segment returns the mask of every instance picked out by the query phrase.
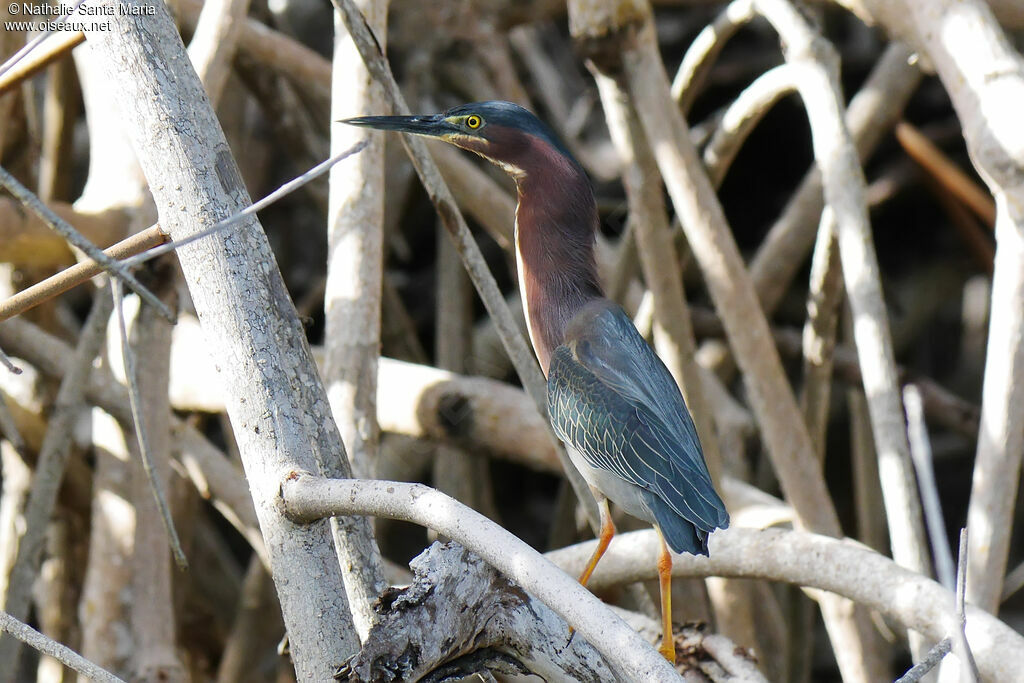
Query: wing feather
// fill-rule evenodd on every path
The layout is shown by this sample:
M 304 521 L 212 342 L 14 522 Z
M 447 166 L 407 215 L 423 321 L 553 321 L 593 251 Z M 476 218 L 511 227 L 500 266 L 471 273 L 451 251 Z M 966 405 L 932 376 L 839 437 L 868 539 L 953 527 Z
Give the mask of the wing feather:
M 691 417 L 671 374 L 642 338 L 620 307 L 609 305 L 598 309 L 581 334 L 555 349 L 549 364 L 548 391 L 550 417 L 557 435 L 578 450 L 591 466 L 611 473 L 647 491 L 695 526 L 699 537 L 728 525 L 728 514 L 711 481 Z

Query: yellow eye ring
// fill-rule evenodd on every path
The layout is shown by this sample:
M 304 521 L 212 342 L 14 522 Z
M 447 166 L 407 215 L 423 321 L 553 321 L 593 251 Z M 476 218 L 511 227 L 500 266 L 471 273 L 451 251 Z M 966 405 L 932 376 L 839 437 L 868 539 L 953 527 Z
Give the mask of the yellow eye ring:
M 465 122 L 467 126 L 471 129 L 476 129 L 480 127 L 482 123 L 482 121 L 480 117 L 476 115 L 471 115 L 466 118 Z

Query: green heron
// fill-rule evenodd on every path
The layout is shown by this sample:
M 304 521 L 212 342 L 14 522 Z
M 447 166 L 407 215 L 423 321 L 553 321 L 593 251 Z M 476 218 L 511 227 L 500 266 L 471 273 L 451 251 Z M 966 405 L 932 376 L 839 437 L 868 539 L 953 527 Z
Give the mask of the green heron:
M 515 240 L 521 292 L 529 336 L 547 380 L 549 417 L 557 435 L 565 444 L 572 461 L 590 485 L 600 508 L 601 527 L 598 545 L 579 580 L 585 585 L 616 531 L 608 507 L 609 498 L 628 513 L 654 525 L 662 544 L 657 566 L 660 579 L 663 635 L 660 652 L 675 663 L 670 606 L 671 550 L 706 555 L 708 534 L 729 524 L 728 514 L 712 483 L 691 416 L 674 379 L 620 307 L 603 296 L 595 265 L 594 246 L 599 220 L 591 185 L 583 169 L 548 127 L 527 110 L 509 102 L 491 101 L 461 105 L 437 115 L 363 117 L 345 120 L 349 124 L 439 138 L 481 156 L 502 168 L 515 179 L 518 193 Z

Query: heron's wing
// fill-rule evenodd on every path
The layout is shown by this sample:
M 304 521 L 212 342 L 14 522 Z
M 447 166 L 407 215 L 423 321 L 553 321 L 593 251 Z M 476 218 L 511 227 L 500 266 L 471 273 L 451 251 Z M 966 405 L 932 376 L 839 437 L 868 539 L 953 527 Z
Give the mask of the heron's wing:
M 705 532 L 728 526 L 728 515 L 711 482 L 692 420 L 672 376 L 639 334 L 620 307 L 610 305 L 588 309 L 589 318 L 581 325 L 571 325 L 575 335 L 554 351 L 549 364 L 548 387 L 549 413 L 557 436 L 578 449 L 592 467 L 603 469 L 651 492 L 680 515 Z

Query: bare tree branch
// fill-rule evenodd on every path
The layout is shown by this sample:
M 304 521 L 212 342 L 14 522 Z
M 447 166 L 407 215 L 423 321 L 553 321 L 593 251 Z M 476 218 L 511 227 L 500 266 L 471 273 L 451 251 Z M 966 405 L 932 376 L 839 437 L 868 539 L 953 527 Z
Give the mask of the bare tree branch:
M 663 657 L 575 580 L 552 566 L 527 544 L 478 513 L 439 492 L 422 485 L 358 480 L 330 480 L 293 472 L 281 482 L 281 501 L 290 516 L 297 521 L 308 521 L 334 514 L 350 514 L 344 510 L 357 510 L 361 513 L 403 519 L 429 527 L 472 550 L 514 582 L 546 604 L 570 624 L 600 652 L 618 677 L 632 680 L 657 681 L 678 680 L 678 675 Z
M 331 552 L 329 525 L 325 522 L 300 528 L 283 519 L 271 500 L 280 470 L 296 466 L 343 475 L 349 474 L 344 450 L 298 322 L 265 237 L 257 221 L 250 219 L 244 228 L 177 250 L 194 304 L 204 322 L 204 332 L 216 356 L 228 398 L 228 407 L 273 569 L 298 675 L 321 680 L 331 675 L 322 652 L 355 652 L 357 642 L 348 611 L 338 554 Z M 174 239 L 184 238 L 251 204 L 219 126 L 163 4 L 153 10 L 137 5 L 140 16 L 118 16 L 110 31 L 88 33 L 88 42 L 108 79 L 120 85 L 113 95 L 160 210 L 161 224 Z M 338 523 L 357 538 L 372 535 L 367 521 L 351 518 Z M 160 144 L 152 143 L 157 130 Z
M 58 660 L 67 666 L 99 683 L 124 683 L 123 680 L 87 660 L 72 650 L 48 637 L 16 619 L 6 612 L 0 610 L 0 631 L 7 633 L 33 648 Z
M 384 188 L 384 145 L 382 136 L 372 136 L 363 152 L 349 164 L 335 166 L 329 175 L 327 276 L 324 305 L 326 319 L 324 377 L 331 406 L 355 476 L 372 479 L 379 446 L 376 398 L 377 369 L 381 335 L 381 298 L 383 263 Z M 382 113 L 386 100 L 383 90 L 358 59 L 358 51 L 341 18 L 335 12 L 331 115 L 331 151 L 333 155 L 358 142 L 363 133 L 339 121 L 352 116 Z M 364 640 L 374 620 L 373 603 L 386 586 L 379 548 L 370 544 L 351 546 L 349 562 L 342 564 L 350 607 L 359 637 Z M 383 47 L 386 36 L 388 0 L 362 0 L 360 4 Z
M 830 538 L 805 532 L 776 529 L 753 530 L 736 526 L 714 534 L 710 541 L 710 557 L 674 556 L 673 576 L 727 576 L 782 581 L 841 595 L 878 612 L 909 630 L 913 630 L 937 641 L 954 631 L 958 623 L 954 607 L 954 595 L 934 581 L 897 565 L 890 559 L 851 540 Z M 983 610 L 967 605 L 967 633 L 984 680 L 1013 680 L 1024 665 L 1024 636 Z M 656 576 L 654 568 L 635 562 L 634 558 L 656 550 L 657 538 L 653 531 L 645 530 L 618 535 L 590 580 L 595 590 Z M 585 565 L 595 542 L 591 541 L 548 553 L 547 557 L 570 574 Z
M 108 256 L 100 249 L 93 244 L 18 181 L 5 169 L 0 166 L 0 182 L 7 190 L 27 207 L 37 214 L 42 220 L 71 244 L 80 249 L 88 255 L 106 271 L 125 282 L 145 300 L 169 320 L 174 321 L 174 313 L 150 291 L 141 285 L 132 273 L 122 264 Z
M 968 521 L 970 540 L 967 601 L 994 612 L 998 606 L 1007 559 L 1024 439 L 1024 422 L 1016 417 L 1024 400 L 1024 132 L 1012 112 L 1024 109 L 1024 62 L 1000 27 L 987 4 L 979 0 L 940 0 L 928 3 L 847 0 L 846 5 L 872 14 L 891 32 L 904 39 L 927 56 L 949 94 L 959 118 L 973 162 L 995 198 L 997 246 L 991 305 L 991 316 L 982 402 L 982 427 L 978 443 Z

